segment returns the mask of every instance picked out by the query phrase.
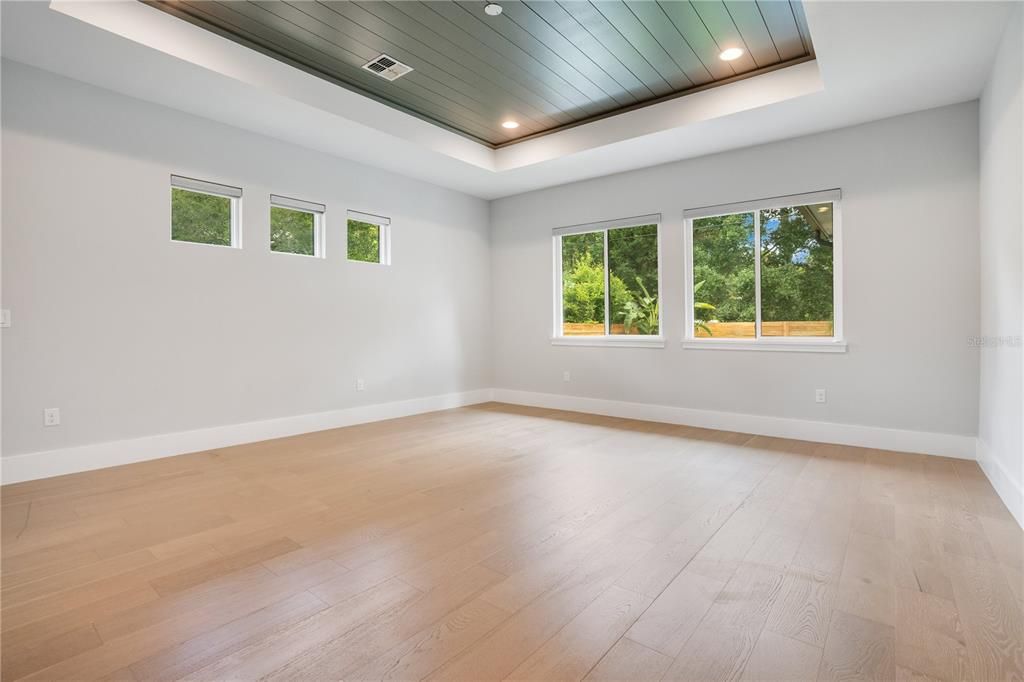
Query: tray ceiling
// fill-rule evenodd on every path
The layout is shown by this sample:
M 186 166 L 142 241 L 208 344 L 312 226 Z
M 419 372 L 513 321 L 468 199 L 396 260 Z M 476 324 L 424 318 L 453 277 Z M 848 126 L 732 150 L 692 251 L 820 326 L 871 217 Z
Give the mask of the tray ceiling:
M 780 0 L 672 1 L 634 0 L 556 1 L 500 1 L 503 12 L 497 17 L 484 13 L 485 2 L 277 1 L 142 0 L 149 5 L 372 98 L 483 143 L 497 147 L 810 59 L 814 54 L 800 2 Z M 391 82 L 362 67 L 384 53 L 414 70 Z M 744 50 L 738 59 L 723 62 L 719 53 L 734 46 Z M 520 124 L 513 131 L 502 126 L 507 120 Z

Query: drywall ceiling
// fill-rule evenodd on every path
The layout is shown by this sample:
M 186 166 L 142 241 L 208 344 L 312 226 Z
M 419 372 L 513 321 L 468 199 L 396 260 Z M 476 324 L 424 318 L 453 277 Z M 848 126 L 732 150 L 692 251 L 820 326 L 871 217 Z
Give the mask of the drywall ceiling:
M 328 81 L 136 1 L 115 2 L 2 3 L 2 56 L 115 91 L 335 155 L 342 156 L 487 199 L 845 126 L 977 98 L 983 86 L 1013 3 L 939 2 L 807 2 L 804 7 L 810 34 L 814 36 L 815 59 L 495 149 Z
M 487 15 L 484 2 L 417 1 L 280 1 L 143 0 L 149 5 L 290 64 L 490 146 L 497 146 L 753 74 L 762 70 L 811 58 L 813 53 L 800 1 L 778 0 L 680 1 L 626 0 L 562 1 L 542 0 L 502 0 L 500 15 Z M 364 67 L 382 55 L 412 69 L 390 81 Z M 728 48 L 741 49 L 738 57 L 727 62 L 719 57 Z

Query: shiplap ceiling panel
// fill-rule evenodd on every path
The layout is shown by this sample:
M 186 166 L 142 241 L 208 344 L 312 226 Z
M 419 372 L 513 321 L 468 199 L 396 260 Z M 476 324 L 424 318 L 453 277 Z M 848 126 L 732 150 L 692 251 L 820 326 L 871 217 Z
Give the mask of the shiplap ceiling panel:
M 466 62 L 448 57 L 430 36 L 405 32 L 409 29 L 403 26 L 396 28 L 401 22 L 387 23 L 375 14 L 354 3 L 338 3 L 328 6 L 310 2 L 301 8 L 308 16 L 300 25 L 315 34 L 323 26 L 329 26 L 340 30 L 344 36 L 354 36 L 369 48 L 364 63 L 383 52 L 407 64 L 416 64 L 415 68 L 432 90 L 444 96 L 448 102 L 467 111 L 482 114 L 484 125 L 490 124 L 502 116 L 495 100 L 483 96 L 490 89 L 504 90 L 503 95 L 516 98 L 521 107 L 517 113 L 523 120 L 523 125 L 531 129 L 544 129 L 561 122 L 550 114 L 558 115 L 561 111 L 553 106 L 547 106 L 528 91 L 515 91 L 514 85 L 498 73 L 488 71 L 485 64 L 471 70 L 462 65 Z
M 781 59 L 785 60 L 795 58 L 804 53 L 806 49 L 802 39 L 796 19 L 796 12 L 802 13 L 802 6 L 800 9 L 788 8 L 777 2 L 765 2 L 759 4 L 768 29 L 772 35 Z
M 814 57 L 800 0 L 591 0 L 499 0 L 504 12 L 497 17 L 484 14 L 485 2 L 438 0 L 425 1 L 255 0 L 142 0 L 148 4 L 314 74 L 489 145 L 498 146 L 620 112 Z M 383 53 L 414 69 L 391 82 L 362 67 Z M 719 59 L 720 52 L 733 46 L 744 50 L 738 59 L 728 62 Z M 512 120 L 520 125 L 512 131 L 501 124 Z
M 655 96 L 648 86 L 588 31 L 560 3 L 543 0 L 539 2 L 523 3 L 526 12 L 531 12 L 550 25 L 570 42 L 578 46 L 583 53 L 601 69 L 608 73 L 619 87 L 628 92 L 640 102 Z
M 393 4 L 382 2 L 367 2 L 367 7 L 394 22 L 407 22 L 411 31 L 416 26 L 426 27 L 439 40 L 443 41 L 460 53 L 463 63 L 492 72 L 510 85 L 507 90 L 526 94 L 519 96 L 532 98 L 561 119 L 560 123 L 572 122 L 578 116 L 594 115 L 595 110 L 585 113 L 592 104 L 592 99 L 588 94 L 577 89 L 575 82 L 568 82 L 557 74 L 545 69 L 536 69 L 538 62 L 516 45 L 500 36 L 488 25 L 453 3 L 432 3 L 430 7 L 418 2 L 400 2 Z M 509 116 L 515 111 L 506 111 Z
M 504 15 L 511 21 L 494 23 L 493 30 L 500 32 L 536 61 L 540 61 L 543 66 L 560 74 L 582 91 L 589 92 L 588 83 L 598 90 L 591 96 L 592 101 L 599 104 L 604 103 L 606 112 L 613 103 L 618 106 L 626 106 L 638 103 L 639 99 L 625 88 L 590 55 L 583 51 L 582 47 L 573 43 L 541 15 L 527 8 L 522 3 L 504 4 Z M 471 11 L 479 6 L 476 2 L 460 3 Z
M 714 80 L 713 74 L 703 62 L 686 39 L 679 33 L 661 6 L 654 2 L 633 2 L 628 3 L 628 9 L 633 13 L 662 49 L 666 51 L 673 60 L 684 72 L 694 85 L 703 85 Z
M 755 3 L 744 0 L 725 0 L 725 6 L 740 35 L 744 36 L 745 44 L 751 57 L 758 66 L 767 65 L 779 62 L 781 58 L 771 36 L 759 7 Z
M 710 34 L 719 52 L 727 46 L 738 46 L 746 48 L 740 57 L 729 63 L 735 73 L 743 73 L 757 68 L 757 64 L 751 56 L 751 51 L 737 28 L 732 16 L 728 9 L 723 3 L 715 2 L 698 2 L 693 4 L 701 21 Z

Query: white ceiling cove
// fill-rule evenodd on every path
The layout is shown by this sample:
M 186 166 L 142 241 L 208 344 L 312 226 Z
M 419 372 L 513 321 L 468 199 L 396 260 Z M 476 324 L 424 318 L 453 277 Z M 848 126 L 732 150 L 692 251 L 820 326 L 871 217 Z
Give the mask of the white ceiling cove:
M 977 98 L 982 89 L 1012 3 L 946 2 L 805 2 L 805 12 L 818 59 L 497 149 L 492 149 L 336 85 L 133 0 L 105 2 L 2 3 L 2 56 L 126 94 L 328 153 L 366 163 L 488 199 L 579 180 L 835 128 Z

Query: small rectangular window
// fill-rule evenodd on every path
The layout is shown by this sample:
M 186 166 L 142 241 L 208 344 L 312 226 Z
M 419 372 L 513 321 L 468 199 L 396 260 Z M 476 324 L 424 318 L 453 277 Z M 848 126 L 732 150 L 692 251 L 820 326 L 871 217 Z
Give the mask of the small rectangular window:
M 323 242 L 325 205 L 275 195 L 271 195 L 270 200 L 271 205 L 270 214 L 271 250 L 275 252 L 320 257 L 324 256 Z
M 627 344 L 660 337 L 659 227 L 660 215 L 556 229 L 554 235 L 556 258 L 556 310 L 555 339 L 578 342 L 597 341 Z
M 239 248 L 241 244 L 240 233 L 239 206 L 242 190 L 236 187 L 171 175 L 171 240 Z
M 347 223 L 347 255 L 349 260 L 355 261 L 384 264 L 390 264 L 390 219 L 385 217 L 353 211 L 349 211 Z
M 778 346 L 804 349 L 815 342 L 827 342 L 842 350 L 838 264 L 839 190 L 686 211 L 690 247 L 689 314 L 687 337 L 697 346 L 706 341 L 734 347 Z

